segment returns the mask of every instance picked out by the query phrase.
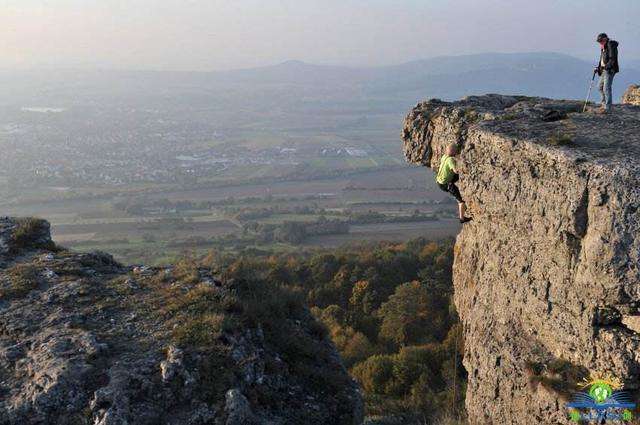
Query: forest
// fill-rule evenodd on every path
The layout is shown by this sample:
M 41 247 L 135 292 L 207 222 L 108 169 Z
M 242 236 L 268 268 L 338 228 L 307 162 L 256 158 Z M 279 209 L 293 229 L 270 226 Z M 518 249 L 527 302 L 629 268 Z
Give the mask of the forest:
M 464 416 L 464 400 L 466 373 L 461 363 L 463 346 L 462 332 L 452 299 L 452 282 L 453 240 L 435 242 L 420 238 L 404 243 L 377 243 L 331 250 L 319 250 L 312 252 L 284 253 L 250 250 L 234 255 L 212 252 L 201 261 L 228 279 L 235 279 L 282 289 L 304 301 L 339 350 L 350 373 L 364 390 L 367 414 L 371 417 L 391 417 L 404 423 L 429 423 L 443 417 L 458 419 Z

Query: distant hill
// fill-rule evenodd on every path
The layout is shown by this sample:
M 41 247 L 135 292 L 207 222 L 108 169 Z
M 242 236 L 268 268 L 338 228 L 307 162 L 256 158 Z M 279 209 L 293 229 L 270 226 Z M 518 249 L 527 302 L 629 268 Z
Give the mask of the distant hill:
M 272 104 L 277 103 L 286 110 L 288 102 L 297 110 L 300 99 L 317 102 L 356 102 L 364 100 L 368 102 L 391 102 L 390 107 L 401 112 L 406 106 L 426 97 L 436 97 L 448 100 L 471 94 L 496 93 L 580 99 L 585 96 L 592 70 L 592 63 L 563 54 L 547 52 L 533 53 L 486 53 L 471 55 L 438 57 L 391 66 L 366 68 L 317 65 L 296 61 L 289 61 L 272 66 L 228 71 L 204 72 L 94 71 L 0 72 L 0 84 L 7 88 L 6 96 L 22 97 L 51 96 L 58 100 L 68 98 L 75 100 L 88 97 L 133 98 L 141 102 L 147 97 L 172 97 L 173 102 L 208 103 L 211 97 L 227 99 L 251 96 L 252 102 Z M 623 62 L 622 71 L 615 80 L 615 95 L 618 99 L 629 84 L 640 81 L 640 60 Z
M 458 56 L 446 56 L 414 61 L 394 66 L 371 68 L 357 68 L 315 65 L 297 61 L 289 61 L 274 66 L 235 71 L 210 73 L 211 80 L 239 83 L 268 84 L 317 84 L 326 89 L 335 88 L 348 84 L 357 86 L 365 96 L 379 96 L 406 99 L 428 96 L 452 99 L 471 94 L 480 94 L 489 92 L 531 95 L 559 98 L 581 98 L 585 95 L 593 67 L 591 63 L 568 55 L 549 52 L 533 53 L 487 53 Z M 622 70 L 616 81 L 616 87 L 620 88 L 616 96 L 622 95 L 622 88 L 633 82 L 640 81 L 640 72 L 631 66 L 637 66 L 640 70 L 640 61 L 634 61 Z
M 387 68 L 384 76 L 375 82 L 371 89 L 377 91 L 392 91 L 410 96 L 420 91 L 431 97 L 440 97 L 446 99 L 455 99 L 469 94 L 500 93 L 531 95 L 562 98 L 582 98 L 585 94 L 592 67 L 589 63 L 570 56 L 556 53 L 518 53 L 510 54 L 486 53 L 476 55 L 441 57 L 426 60 L 411 62 L 399 66 Z M 640 76 L 636 71 L 635 77 Z
M 409 62 L 400 65 L 376 68 L 356 68 L 321 66 L 292 61 L 270 67 L 227 73 L 223 74 L 232 81 L 247 80 L 250 76 L 253 83 L 316 83 L 328 85 L 359 84 L 363 95 L 388 97 L 405 100 L 417 99 L 425 96 L 452 99 L 471 94 L 496 93 L 518 94 L 559 98 L 582 98 L 586 93 L 593 66 L 589 62 L 559 53 L 485 53 L 476 55 L 446 56 Z M 627 67 L 622 70 L 616 81 L 617 97 L 630 83 L 640 81 L 640 71 Z M 220 73 L 212 74 L 214 80 L 220 78 Z

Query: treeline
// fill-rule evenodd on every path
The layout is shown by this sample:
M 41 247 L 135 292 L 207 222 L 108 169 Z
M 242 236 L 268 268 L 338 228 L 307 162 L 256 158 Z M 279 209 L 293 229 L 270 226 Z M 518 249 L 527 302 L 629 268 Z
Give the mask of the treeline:
M 329 220 L 321 216 L 318 220 L 305 222 L 287 221 L 277 224 L 263 224 L 256 222 L 250 222 L 243 225 L 242 234 L 231 233 L 223 236 L 214 237 L 192 236 L 182 239 L 174 239 L 166 243 L 167 248 L 176 248 L 187 249 L 214 246 L 221 249 L 229 248 L 234 251 L 243 250 L 258 244 L 282 243 L 297 244 L 303 243 L 309 237 L 324 235 L 349 234 L 350 224 L 342 220 Z M 154 242 L 155 238 L 151 235 L 144 234 L 142 239 L 146 242 Z M 189 225 L 185 220 L 184 225 Z
M 142 200 L 127 199 L 115 201 L 111 204 L 115 209 L 123 211 L 131 215 L 147 215 L 154 211 L 163 213 L 170 212 L 175 212 L 191 210 L 208 210 L 217 205 L 212 201 L 171 201 L 167 199 L 152 199 Z
M 323 215 L 328 212 L 323 208 L 318 207 L 317 204 L 313 205 L 307 205 L 288 207 L 277 205 L 268 207 L 256 208 L 225 208 L 225 213 L 230 214 L 234 214 L 236 219 L 243 221 L 254 220 L 264 218 L 268 218 L 274 215 L 283 214 L 310 215 Z
M 415 209 L 411 215 L 389 215 L 375 211 L 371 211 L 365 212 L 348 212 L 347 215 L 349 224 L 368 224 L 391 223 L 419 222 L 426 221 L 436 221 L 440 218 L 432 213 L 423 213 Z
M 285 221 L 280 224 L 264 224 L 256 222 L 252 222 L 248 223 L 243 226 L 243 235 L 247 236 L 250 235 L 258 242 L 262 243 L 279 242 L 298 244 L 303 242 L 308 238 L 314 236 L 338 234 L 345 234 L 349 233 L 349 224 L 345 221 L 335 219 L 331 220 L 321 217 L 318 220 L 309 222 L 289 221 Z
M 212 253 L 206 261 L 218 265 L 231 277 L 241 279 L 247 276 L 258 276 L 279 287 L 285 287 L 303 296 L 314 314 L 325 326 L 351 373 L 364 389 L 368 414 L 390 416 L 407 424 L 431 423 L 435 417 L 445 415 L 462 417 L 466 374 L 461 362 L 463 346 L 461 330 L 452 300 L 452 241 L 437 243 L 419 239 L 402 244 L 383 243 L 310 254 L 278 254 L 252 250 L 240 256 Z
M 327 195 L 310 195 L 299 197 L 275 197 L 271 195 L 261 197 L 253 197 L 255 196 L 237 198 L 233 196 L 229 196 L 218 200 L 198 201 L 173 201 L 166 198 L 127 198 L 114 201 L 111 204 L 113 208 L 127 213 L 131 215 L 146 215 L 152 212 L 177 212 L 199 210 L 210 210 L 215 208 L 236 205 L 247 204 L 251 205 L 260 203 L 287 202 L 322 200 L 331 197 Z
M 410 215 L 391 215 L 376 211 L 370 210 L 365 212 L 361 212 L 349 210 L 341 211 L 332 211 L 328 212 L 326 209 L 310 205 L 292 207 L 274 206 L 261 208 L 243 209 L 235 209 L 229 208 L 224 210 L 228 214 L 234 214 L 235 218 L 241 221 L 259 220 L 271 217 L 275 215 L 291 214 L 300 215 L 320 215 L 320 218 L 327 214 L 337 217 L 350 224 L 368 224 L 395 223 L 427 221 L 438 221 L 438 216 L 433 213 L 423 213 L 417 209 L 413 211 Z

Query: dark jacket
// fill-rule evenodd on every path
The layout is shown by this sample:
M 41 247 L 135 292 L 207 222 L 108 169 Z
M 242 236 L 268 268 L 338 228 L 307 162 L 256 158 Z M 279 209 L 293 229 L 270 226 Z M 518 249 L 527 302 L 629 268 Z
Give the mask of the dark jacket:
M 598 68 L 600 74 L 605 70 L 609 72 L 614 74 L 619 72 L 618 55 L 618 42 L 613 40 L 609 40 L 601 52 L 601 59 Z M 601 65 L 604 61 L 604 67 Z

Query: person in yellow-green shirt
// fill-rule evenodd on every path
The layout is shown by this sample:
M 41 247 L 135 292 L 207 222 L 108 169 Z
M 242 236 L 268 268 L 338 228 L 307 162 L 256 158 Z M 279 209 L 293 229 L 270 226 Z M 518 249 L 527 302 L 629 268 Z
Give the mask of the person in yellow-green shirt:
M 446 149 L 446 153 L 442 156 L 438 172 L 436 176 L 436 181 L 440 189 L 453 195 L 458 203 L 458 210 L 460 223 L 465 223 L 471 221 L 471 218 L 465 216 L 466 210 L 466 205 L 462 197 L 458 188 L 455 184 L 459 179 L 455 157 L 458 155 L 458 146 L 455 144 L 450 144 Z

